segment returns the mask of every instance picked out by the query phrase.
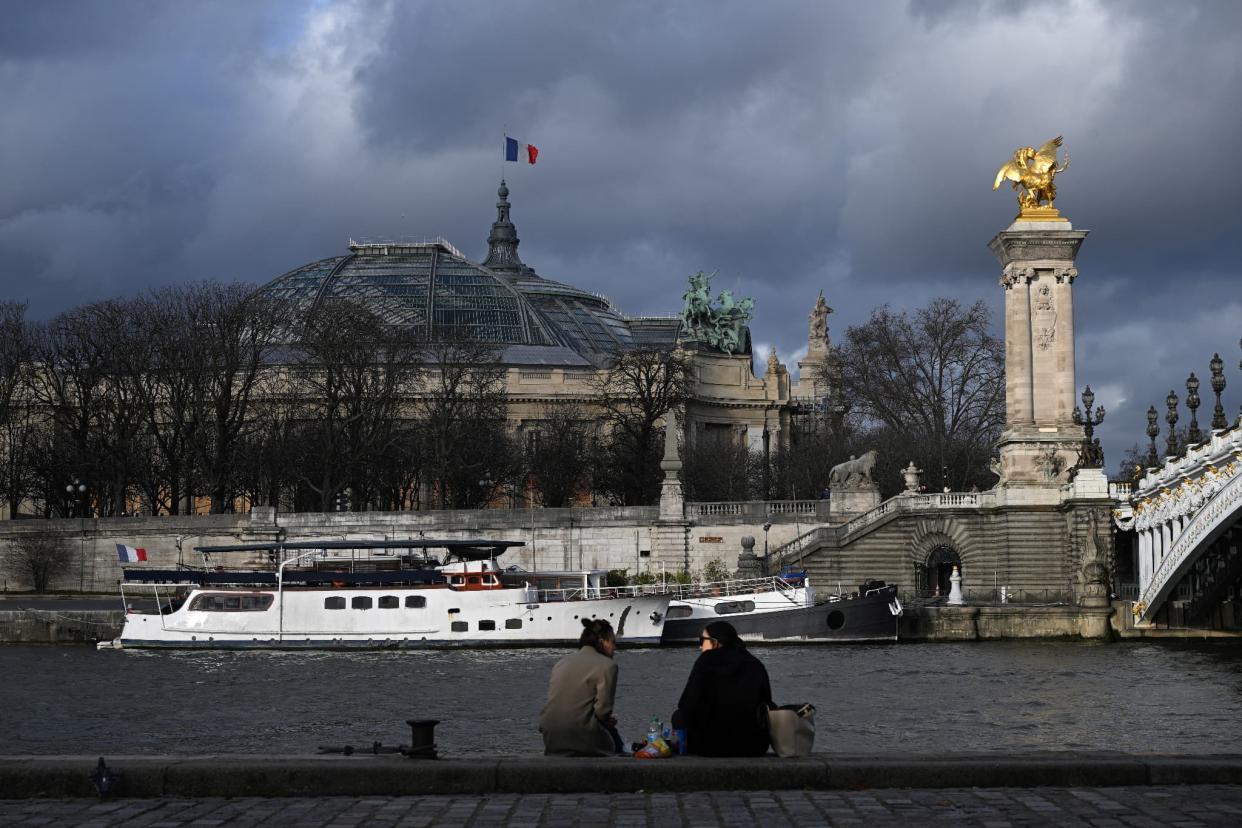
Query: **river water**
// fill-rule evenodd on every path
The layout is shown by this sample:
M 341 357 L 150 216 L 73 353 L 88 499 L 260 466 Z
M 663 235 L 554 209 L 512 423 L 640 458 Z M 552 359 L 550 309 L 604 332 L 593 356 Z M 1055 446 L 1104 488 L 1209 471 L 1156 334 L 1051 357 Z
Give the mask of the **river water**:
M 536 724 L 552 663 L 568 651 L 551 649 L 379 652 L 196 652 L 104 651 L 75 647 L 0 646 L 0 754 L 312 753 L 321 745 L 409 742 L 408 718 L 440 718 L 437 737 L 441 755 L 534 753 L 542 750 Z M 1108 750 L 1202 753 L 1235 751 L 1242 740 L 1242 645 L 1230 642 L 1095 643 L 1058 641 L 1026 641 L 855 646 L 781 646 L 753 648 L 768 669 L 777 703 L 812 702 L 818 707 L 816 751 L 882 753 L 965 751 Z M 626 741 L 642 738 L 652 714 L 668 717 L 698 651 L 690 648 L 620 650 L 617 714 Z

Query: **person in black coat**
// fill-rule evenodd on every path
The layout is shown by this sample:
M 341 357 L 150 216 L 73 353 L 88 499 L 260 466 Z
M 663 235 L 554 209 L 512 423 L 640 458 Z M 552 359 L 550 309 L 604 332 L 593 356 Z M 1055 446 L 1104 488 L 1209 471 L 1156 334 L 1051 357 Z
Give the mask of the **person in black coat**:
M 687 753 L 704 756 L 760 756 L 767 752 L 769 745 L 766 712 L 771 706 L 772 696 L 768 674 L 762 663 L 748 651 L 732 625 L 722 620 L 707 624 L 700 636 L 701 653 L 695 663 L 679 701 L 677 716 L 686 732 Z

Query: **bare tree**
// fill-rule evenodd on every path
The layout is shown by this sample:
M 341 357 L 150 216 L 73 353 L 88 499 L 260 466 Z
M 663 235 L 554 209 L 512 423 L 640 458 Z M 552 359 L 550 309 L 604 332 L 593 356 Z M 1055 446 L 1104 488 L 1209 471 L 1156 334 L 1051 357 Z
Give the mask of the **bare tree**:
M 39 485 L 49 507 L 68 514 L 76 505 L 64 496 L 64 485 L 73 478 L 87 481 L 92 488 L 99 480 L 103 471 L 94 441 L 98 439 L 107 385 L 109 356 L 103 348 L 93 307 L 88 305 L 71 309 L 34 328 L 32 343 L 32 368 L 29 378 L 30 396 L 46 420 Z
M 394 447 L 395 431 L 404 397 L 411 391 L 420 372 L 416 342 L 404 327 L 386 325 L 369 310 L 350 302 L 332 302 L 317 309 L 308 319 L 300 344 L 295 385 L 300 404 L 299 420 L 302 450 L 297 465 L 303 483 L 319 496 L 321 510 L 330 511 L 337 495 L 349 486 L 356 509 L 368 501 L 377 484 L 373 474 L 376 466 Z
M 932 485 L 965 488 L 972 485 L 989 486 L 995 481 L 987 466 L 1004 421 L 1004 372 L 1003 343 L 990 332 L 990 314 L 982 301 L 966 309 L 953 299 L 939 298 L 910 315 L 892 312 L 887 306 L 875 310 L 867 324 L 849 327 L 840 356 L 844 394 L 864 416 L 864 428 L 874 437 L 883 439 L 879 447 L 889 463 L 914 461 L 927 471 L 927 479 Z M 881 487 L 890 485 L 886 474 Z
M 755 496 L 762 483 L 755 487 L 755 476 L 761 476 L 763 458 L 761 451 L 751 452 L 744 438 L 731 429 L 712 430 L 700 429 L 682 450 L 683 460 L 682 474 L 688 499 L 698 501 L 739 501 L 748 500 Z
M 595 392 L 605 411 L 605 432 L 602 436 L 597 457 L 596 487 L 625 505 L 653 504 L 658 498 L 660 485 L 659 465 L 662 430 L 657 426 L 667 411 L 686 400 L 686 358 L 681 352 L 638 349 L 624 352 L 615 359 L 607 371 L 599 374 L 593 384 Z
M 35 592 L 45 593 L 53 578 L 65 570 L 70 561 L 70 552 L 58 537 L 40 534 L 23 536 L 10 540 L 9 559 L 9 568 L 29 577 Z
M 244 433 L 253 424 L 249 418 L 252 397 L 279 327 L 278 308 L 252 288 L 241 284 L 221 285 L 208 284 L 192 295 L 189 309 L 189 330 L 200 347 L 201 390 L 195 394 L 193 420 L 195 427 L 189 444 L 210 497 L 212 513 L 221 513 L 230 508 L 237 489 L 236 477 Z
M 501 364 L 495 348 L 485 343 L 459 339 L 449 339 L 430 345 L 427 352 L 428 372 L 422 377 L 415 407 L 426 458 L 425 476 L 432 488 L 434 502 L 441 508 L 473 508 L 487 505 L 500 487 L 515 480 L 520 470 L 521 460 L 507 426 L 506 368 Z
M 136 305 L 134 325 L 143 340 L 140 363 L 133 365 L 143 426 L 143 435 L 149 457 L 138 483 L 154 513 L 164 510 L 179 515 L 196 474 L 191 440 L 199 431 L 206 408 L 203 404 L 207 388 L 207 343 L 199 336 L 198 311 L 215 289 L 211 284 L 163 288 L 140 300 Z
M 0 461 L 3 465 L 0 475 L 0 493 L 7 502 L 10 519 L 16 517 L 20 503 L 27 489 L 28 481 L 24 454 L 30 432 L 29 406 L 22 399 L 22 390 L 30 368 L 31 344 L 30 328 L 25 319 L 26 304 L 0 300 Z
M 581 407 L 575 404 L 568 403 L 560 405 L 548 405 L 543 408 L 538 424 L 528 429 L 525 450 L 526 470 L 535 489 L 539 492 L 542 505 L 549 508 L 571 506 L 576 495 L 584 489 L 590 472 L 589 444 L 588 435 L 593 429 Z

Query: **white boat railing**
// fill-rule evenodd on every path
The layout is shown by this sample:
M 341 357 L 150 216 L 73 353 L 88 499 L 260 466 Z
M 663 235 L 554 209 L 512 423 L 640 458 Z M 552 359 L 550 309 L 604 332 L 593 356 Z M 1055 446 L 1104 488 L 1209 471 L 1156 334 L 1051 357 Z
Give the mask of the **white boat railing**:
M 530 589 L 535 597 L 534 603 L 598 600 L 604 599 L 663 595 L 671 593 L 671 589 L 666 589 L 658 584 L 608 587 L 579 587 L 555 589 Z
M 681 584 L 672 585 L 671 592 L 674 600 L 686 600 L 768 592 L 778 592 L 793 603 L 792 595 L 798 588 L 779 576 L 770 576 L 761 578 L 728 580 L 716 582 Z

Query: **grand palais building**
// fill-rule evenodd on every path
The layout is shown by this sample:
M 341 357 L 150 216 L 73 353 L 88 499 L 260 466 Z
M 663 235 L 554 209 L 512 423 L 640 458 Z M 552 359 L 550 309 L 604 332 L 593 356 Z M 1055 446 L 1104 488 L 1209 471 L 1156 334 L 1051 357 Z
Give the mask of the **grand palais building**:
M 298 314 L 307 314 L 326 301 L 346 300 L 361 304 L 391 325 L 413 327 L 420 341 L 435 342 L 451 338 L 479 341 L 493 346 L 506 369 L 510 421 L 520 438 L 538 430 L 543 412 L 560 403 L 590 407 L 596 393 L 592 381 L 617 355 L 629 349 L 685 349 L 690 356 L 690 399 L 685 410 L 687 441 L 708 430 L 756 448 L 786 445 L 793 419 L 801 411 L 822 410 L 828 390 L 823 377 L 830 350 L 825 320 L 828 309 L 821 297 L 812 311 L 806 359 L 799 363 L 801 380 L 794 381 L 772 351 L 762 378 L 753 372 L 749 334 L 737 353 L 726 353 L 698 343 L 689 343 L 684 315 L 626 317 L 608 298 L 540 275 L 518 256 L 519 237 L 510 216 L 509 189 L 502 180 L 484 259 L 476 263 L 444 239 L 421 243 L 350 243 L 348 253 L 307 264 L 272 280 L 263 290 Z

